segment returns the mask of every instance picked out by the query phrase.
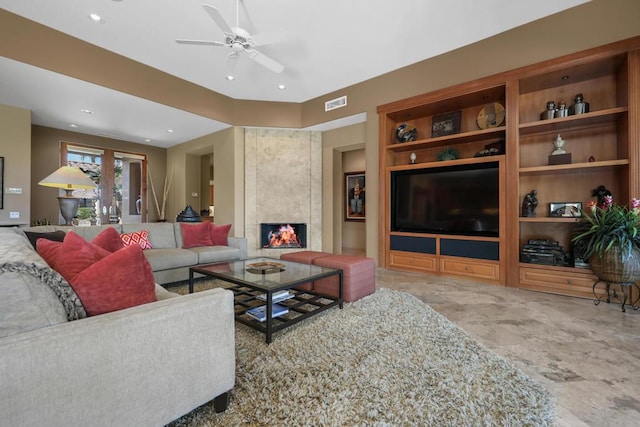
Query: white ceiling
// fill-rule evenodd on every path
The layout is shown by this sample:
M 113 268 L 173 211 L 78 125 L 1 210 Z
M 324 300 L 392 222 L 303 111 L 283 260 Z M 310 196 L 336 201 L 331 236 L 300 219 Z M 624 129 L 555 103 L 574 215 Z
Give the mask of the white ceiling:
M 201 5 L 206 3 L 216 7 L 231 27 L 236 25 L 236 0 L 0 0 L 0 7 L 9 11 L 232 98 L 300 103 L 480 40 L 543 17 L 586 2 L 582 0 L 532 1 L 478 0 L 406 0 L 402 1 L 374 0 L 241 0 L 239 8 L 239 26 L 253 34 L 281 30 L 286 33 L 286 41 L 257 49 L 285 66 L 284 72 L 275 74 L 242 54 L 231 82 L 224 78 L 229 49 L 225 47 L 180 45 L 174 39 L 224 40 L 223 34 Z M 0 103 L 32 110 L 34 124 L 167 147 L 222 129 L 229 125 L 0 57 Z M 106 22 L 96 24 L 88 18 L 89 13 L 98 13 Z M 78 113 L 82 109 L 91 109 L 94 115 Z M 287 85 L 285 90 L 278 90 L 277 84 Z M 78 128 L 70 130 L 69 123 L 77 124 Z

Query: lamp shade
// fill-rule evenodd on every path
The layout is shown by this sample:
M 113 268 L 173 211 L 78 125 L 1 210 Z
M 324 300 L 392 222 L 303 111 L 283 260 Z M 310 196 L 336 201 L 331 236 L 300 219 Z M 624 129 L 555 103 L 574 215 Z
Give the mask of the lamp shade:
M 82 170 L 77 167 L 67 166 L 63 166 L 39 182 L 39 185 L 58 188 L 66 190 L 68 195 L 70 196 L 71 191 L 77 189 L 94 189 L 96 185 Z
M 77 167 L 63 166 L 39 182 L 39 185 L 57 188 L 65 190 L 66 195 L 58 197 L 61 215 L 65 220 L 65 225 L 72 225 L 72 218 L 77 214 L 79 203 L 79 199 L 73 196 L 72 192 L 76 189 L 94 189 L 97 185 Z

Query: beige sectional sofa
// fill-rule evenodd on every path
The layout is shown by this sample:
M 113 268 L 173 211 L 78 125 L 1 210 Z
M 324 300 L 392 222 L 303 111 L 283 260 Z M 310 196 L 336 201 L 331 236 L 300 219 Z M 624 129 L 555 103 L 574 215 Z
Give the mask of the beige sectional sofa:
M 0 228 L 0 365 L 0 426 L 111 426 L 118 425 L 161 426 L 213 399 L 218 409 L 225 409 L 229 394 L 235 383 L 235 349 L 233 295 L 229 290 L 215 289 L 183 296 L 171 293 L 156 284 L 156 294 L 158 301 L 100 315 L 72 320 L 80 310 L 76 305 L 66 303 L 70 287 L 36 252 L 20 230 L 12 228 Z M 171 224 L 156 226 L 167 234 L 163 237 L 169 240 Z M 164 242 L 159 233 L 154 233 L 156 243 Z
M 152 248 L 144 251 L 145 256 L 151 265 L 156 282 L 160 285 L 188 279 L 188 273 L 189 267 L 194 265 L 243 259 L 247 257 L 247 242 L 246 238 L 228 237 L 228 246 L 211 246 L 183 249 L 183 240 L 181 228 L 181 223 L 174 223 L 162 222 L 158 223 L 121 224 L 83 227 L 47 226 L 40 226 L 21 229 L 42 232 L 47 232 L 59 230 L 67 231 L 72 230 L 87 240 L 91 240 L 96 236 L 106 227 L 114 227 L 120 233 L 130 233 L 143 230 L 149 231 L 149 238 Z

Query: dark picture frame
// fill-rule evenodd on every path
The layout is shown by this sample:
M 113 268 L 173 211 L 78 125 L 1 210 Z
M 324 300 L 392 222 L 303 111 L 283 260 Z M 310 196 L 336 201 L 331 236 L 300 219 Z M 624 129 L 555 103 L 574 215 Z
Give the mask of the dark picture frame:
M 437 137 L 449 135 L 456 134 L 460 132 L 461 117 L 461 110 L 452 112 L 438 115 L 434 115 L 432 119 L 432 128 L 431 137 Z
M 575 218 L 582 218 L 582 202 L 551 202 L 549 205 L 549 217 Z
M 4 209 L 3 203 L 4 193 L 4 157 L 0 157 L 0 209 Z
M 364 170 L 359 172 L 349 172 L 344 174 L 345 178 L 344 182 L 345 184 L 344 196 L 345 206 L 345 221 L 364 221 L 366 218 L 366 200 L 365 191 L 366 187 L 365 182 L 365 174 Z M 359 195 L 356 188 L 356 184 L 360 188 Z

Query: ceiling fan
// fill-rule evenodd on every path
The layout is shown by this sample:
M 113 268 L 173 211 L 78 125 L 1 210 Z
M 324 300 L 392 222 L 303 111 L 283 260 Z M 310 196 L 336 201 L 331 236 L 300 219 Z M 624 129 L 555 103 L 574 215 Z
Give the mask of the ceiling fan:
M 176 39 L 177 43 L 182 44 L 216 46 L 232 48 L 228 56 L 227 69 L 227 79 L 233 79 L 233 71 L 240 55 L 243 52 L 247 53 L 250 58 L 271 71 L 276 73 L 280 73 L 284 70 L 284 66 L 254 48 L 256 47 L 279 41 L 284 38 L 284 32 L 278 32 L 252 35 L 246 30 L 239 26 L 239 0 L 236 0 L 236 27 L 231 27 L 222 16 L 216 7 L 205 4 L 201 5 L 226 36 L 224 41 L 193 40 L 185 39 Z

